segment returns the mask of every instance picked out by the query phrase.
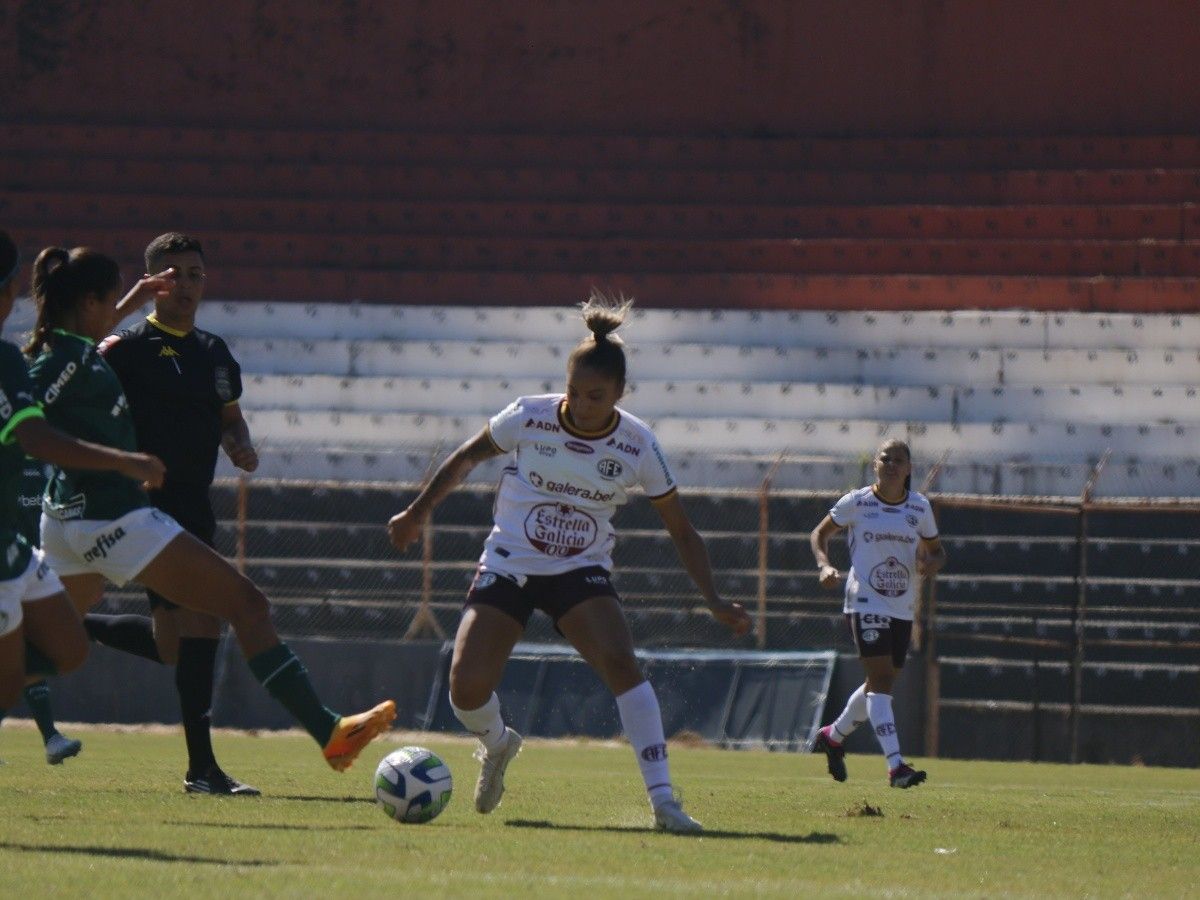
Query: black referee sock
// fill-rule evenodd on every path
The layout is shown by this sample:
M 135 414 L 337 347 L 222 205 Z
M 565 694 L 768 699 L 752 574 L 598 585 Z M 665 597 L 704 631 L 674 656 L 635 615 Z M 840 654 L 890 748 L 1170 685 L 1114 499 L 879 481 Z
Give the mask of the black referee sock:
M 157 646 L 154 640 L 152 619 L 146 616 L 130 615 L 104 615 L 90 613 L 84 616 L 83 624 L 88 635 L 91 640 L 124 652 L 139 656 L 157 663 L 162 663 Z
M 178 659 L 175 676 L 189 760 L 188 775 L 201 776 L 216 763 L 211 741 L 211 712 L 215 664 L 219 643 L 219 639 L 201 638 L 181 638 L 179 642 Z
M 54 721 L 50 697 L 50 688 L 45 680 L 41 680 L 25 687 L 23 692 L 25 701 L 36 723 L 44 743 L 59 732 Z
M 25 651 L 25 675 L 45 677 L 57 674 L 57 670 L 52 661 L 38 648 L 26 639 L 24 647 Z

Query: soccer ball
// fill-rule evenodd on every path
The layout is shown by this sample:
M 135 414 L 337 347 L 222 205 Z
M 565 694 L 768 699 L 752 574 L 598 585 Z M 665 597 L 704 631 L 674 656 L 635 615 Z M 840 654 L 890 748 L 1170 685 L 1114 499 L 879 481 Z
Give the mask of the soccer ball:
M 432 820 L 448 805 L 452 794 L 452 777 L 449 768 L 437 755 L 425 748 L 411 746 L 397 749 L 380 761 L 375 774 L 375 795 L 380 808 L 390 817 L 399 822 L 422 823 Z

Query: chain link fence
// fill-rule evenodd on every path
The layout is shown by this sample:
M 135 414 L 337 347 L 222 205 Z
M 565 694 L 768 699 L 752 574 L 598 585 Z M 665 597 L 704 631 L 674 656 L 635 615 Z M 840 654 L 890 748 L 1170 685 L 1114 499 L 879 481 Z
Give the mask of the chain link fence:
M 1107 469 L 1099 462 L 1072 496 L 1002 496 L 929 491 L 951 561 L 935 581 L 923 585 L 914 636 L 927 702 L 925 747 L 958 755 L 992 756 L 993 747 L 954 751 L 980 718 L 1019 722 L 1001 733 L 1009 758 L 1089 760 L 1089 736 L 1099 720 L 1130 715 L 1192 729 L 1200 723 L 1200 501 L 1184 498 L 1096 498 Z M 219 521 L 217 543 L 271 598 L 280 632 L 291 637 L 397 641 L 452 638 L 492 517 L 493 487 L 483 482 L 465 484 L 440 504 L 421 543 L 402 555 L 389 543 L 384 523 L 414 498 L 417 484 L 250 478 L 219 480 L 212 491 Z M 808 534 L 842 492 L 871 482 L 867 457 L 845 462 L 844 482 L 824 491 L 789 489 L 786 458 L 764 469 L 761 482 L 742 489 L 683 489 L 682 503 L 707 544 L 719 591 L 747 607 L 755 621 L 751 635 L 737 641 L 710 619 L 652 505 L 637 499 L 616 514 L 615 582 L 639 647 L 853 651 L 843 619 L 841 594 L 818 587 Z M 523 639 L 533 643 L 562 643 L 547 618 L 535 615 Z M 108 608 L 121 611 L 144 602 L 138 593 L 126 589 L 108 595 Z M 937 485 L 945 469 L 943 460 L 917 473 L 917 486 Z M 833 562 L 844 570 L 849 564 L 844 541 L 833 540 Z
M 492 488 L 474 484 L 463 486 L 439 505 L 421 543 L 401 555 L 389 544 L 384 523 L 415 497 L 415 486 L 252 479 L 219 482 L 214 491 L 220 525 L 217 544 L 272 598 L 280 630 L 290 634 L 350 638 L 401 639 L 452 635 L 484 542 L 492 524 Z M 752 491 L 683 491 L 683 504 L 706 541 L 718 585 L 725 599 L 741 602 L 756 615 L 757 629 L 746 645 L 772 649 L 827 648 L 841 641 L 839 598 L 817 591 L 806 536 L 835 498 L 831 493 L 798 492 L 780 497 Z M 711 620 L 696 589 L 684 571 L 663 524 L 648 502 L 634 502 L 619 511 L 614 521 L 618 537 L 614 557 L 614 578 L 639 645 L 651 647 L 729 647 L 729 633 Z M 526 641 L 561 642 L 561 638 L 542 616 L 531 620 Z
M 981 716 L 1015 725 L 989 734 L 991 749 L 975 746 L 953 754 L 1072 761 L 1112 760 L 1111 723 L 1120 722 L 1132 733 L 1192 733 L 1200 722 L 1200 503 L 1176 498 L 1094 501 L 1085 492 L 1078 498 L 1013 498 L 941 496 L 935 502 L 952 565 L 925 589 L 918 630 L 927 685 L 926 747 L 962 746 L 968 722 Z M 1196 764 L 1194 747 L 1181 756 L 1165 741 L 1131 742 L 1127 760 Z

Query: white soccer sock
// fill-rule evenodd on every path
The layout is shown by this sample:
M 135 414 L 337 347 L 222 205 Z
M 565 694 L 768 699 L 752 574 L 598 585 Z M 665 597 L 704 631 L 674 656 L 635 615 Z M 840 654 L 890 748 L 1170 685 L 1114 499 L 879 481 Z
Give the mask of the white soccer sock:
M 497 695 L 493 692 L 487 702 L 480 708 L 472 710 L 460 709 L 451 702 L 451 706 L 455 715 L 465 728 L 479 739 L 489 753 L 502 748 L 507 742 L 505 725 L 501 716 L 500 702 Z
M 652 804 L 656 807 L 662 802 L 673 799 L 661 712 L 655 693 L 649 681 L 645 681 L 615 698 L 624 731 L 634 750 Z
M 867 692 L 866 699 L 869 717 L 889 766 L 890 771 L 903 763 L 898 737 L 895 725 L 891 694 Z
M 831 725 L 831 737 L 840 744 L 860 725 L 869 718 L 866 697 L 866 686 L 864 682 L 850 696 L 841 714 Z

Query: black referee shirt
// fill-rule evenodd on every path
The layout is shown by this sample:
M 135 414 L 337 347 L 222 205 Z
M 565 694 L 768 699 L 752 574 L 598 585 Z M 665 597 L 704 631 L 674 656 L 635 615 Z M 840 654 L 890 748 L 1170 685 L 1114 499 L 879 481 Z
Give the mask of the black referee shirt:
M 206 487 L 212 483 L 220 443 L 222 408 L 238 400 L 242 392 L 240 369 L 222 338 L 197 328 L 185 333 L 163 325 L 151 315 L 144 321 L 104 339 L 99 349 L 120 380 L 134 420 L 139 450 L 162 458 L 167 470 L 165 487 Z

